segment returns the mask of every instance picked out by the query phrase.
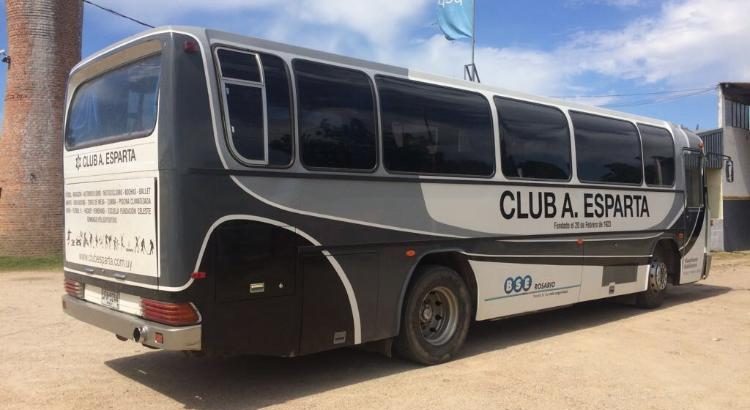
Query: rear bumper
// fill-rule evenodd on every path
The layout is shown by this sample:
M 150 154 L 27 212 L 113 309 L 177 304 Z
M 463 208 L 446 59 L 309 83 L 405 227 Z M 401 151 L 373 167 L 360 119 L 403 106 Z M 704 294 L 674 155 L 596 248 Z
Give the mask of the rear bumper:
M 140 329 L 141 335 L 139 342 L 147 346 L 167 350 L 183 351 L 188 350 L 201 351 L 201 325 L 178 327 L 168 326 L 116 311 L 65 294 L 62 298 L 63 310 L 69 315 L 77 319 L 113 333 L 123 338 L 134 340 L 134 329 Z M 155 341 L 155 333 L 162 333 L 164 343 L 160 344 Z

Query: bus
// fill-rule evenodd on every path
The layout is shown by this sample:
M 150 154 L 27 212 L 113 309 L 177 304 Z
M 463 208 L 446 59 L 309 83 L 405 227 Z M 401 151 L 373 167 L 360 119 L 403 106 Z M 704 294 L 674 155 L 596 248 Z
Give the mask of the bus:
M 498 319 L 603 298 L 622 297 L 643 308 L 659 307 L 669 286 L 696 282 L 709 274 L 702 142 L 695 134 L 669 122 L 422 73 L 401 68 L 203 28 L 172 26 L 153 29 L 122 41 L 82 61 L 70 73 L 65 113 L 64 159 L 65 247 L 63 310 L 73 317 L 150 348 L 212 354 L 248 354 L 292 357 L 360 344 L 431 366 L 457 357 L 472 322 Z

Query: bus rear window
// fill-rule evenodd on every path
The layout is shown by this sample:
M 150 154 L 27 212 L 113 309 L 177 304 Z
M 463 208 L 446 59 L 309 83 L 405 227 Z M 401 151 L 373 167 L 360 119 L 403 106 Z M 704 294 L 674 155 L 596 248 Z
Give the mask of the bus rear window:
M 66 146 L 71 149 L 128 139 L 149 136 L 155 127 L 157 115 L 157 104 L 161 64 L 161 55 L 154 55 L 115 69 L 82 84 L 77 89 L 70 105 L 66 130 Z

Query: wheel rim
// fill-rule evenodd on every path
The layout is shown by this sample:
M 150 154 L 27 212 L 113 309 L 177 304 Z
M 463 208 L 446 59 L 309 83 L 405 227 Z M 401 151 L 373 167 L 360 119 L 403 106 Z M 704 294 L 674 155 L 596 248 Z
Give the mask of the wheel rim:
M 664 290 L 667 286 L 668 272 L 666 264 L 663 262 L 658 262 L 651 265 L 650 276 L 649 274 L 651 288 L 656 291 L 660 291 Z
M 458 300 L 454 293 L 449 289 L 444 287 L 436 287 L 431 290 L 424 296 L 418 315 L 422 335 L 425 341 L 436 346 L 442 345 L 449 341 L 455 333 L 458 320 Z

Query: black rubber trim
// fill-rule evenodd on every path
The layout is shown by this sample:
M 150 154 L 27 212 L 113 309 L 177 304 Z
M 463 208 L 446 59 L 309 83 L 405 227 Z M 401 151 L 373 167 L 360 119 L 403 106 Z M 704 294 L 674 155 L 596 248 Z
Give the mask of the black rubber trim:
M 466 179 L 460 176 L 456 178 L 433 178 L 427 179 L 416 177 L 396 175 L 390 176 L 384 176 L 368 174 L 312 173 L 292 172 L 250 169 L 244 170 L 210 169 L 204 168 L 188 168 L 188 173 L 203 175 L 238 176 L 272 177 L 281 178 L 315 179 L 329 179 L 396 182 L 429 183 L 461 184 L 468 185 L 497 185 L 566 188 L 576 188 L 606 190 L 655 192 L 678 193 L 684 193 L 684 190 L 679 190 L 667 188 L 645 188 L 639 185 L 629 185 L 615 186 L 584 183 L 547 183 L 528 181 L 502 181 L 482 179 Z
M 585 244 L 586 237 L 596 237 L 620 235 L 643 235 L 655 234 L 654 236 L 662 235 L 661 239 L 674 237 L 677 232 L 682 231 L 679 229 L 666 229 L 660 230 L 618 231 L 553 234 L 525 235 L 490 236 L 484 237 L 458 238 L 448 238 L 425 235 L 428 239 L 405 241 L 379 242 L 352 244 L 334 244 L 315 246 L 303 246 L 299 248 L 303 252 L 314 252 L 351 249 L 363 247 L 400 246 L 419 246 L 424 245 L 428 246 L 439 245 L 447 248 L 452 247 L 458 249 L 465 249 L 465 245 L 475 242 L 494 241 L 553 239 L 569 240 L 574 239 L 582 239 Z M 614 241 L 627 238 L 610 238 Z M 658 239 L 657 238 L 641 238 L 644 239 Z
M 114 279 L 120 281 L 126 281 L 150 285 L 154 286 L 158 286 L 158 277 L 145 275 L 129 272 L 123 272 L 115 270 L 84 265 L 66 261 L 64 264 L 64 269 L 72 269 L 90 274 L 91 276 L 86 275 L 86 277 L 104 277 Z M 88 272 L 88 270 L 92 270 L 92 272 Z
M 556 265 L 563 266 L 581 265 L 586 266 L 622 266 L 647 265 L 650 258 L 647 256 L 637 256 L 623 255 L 615 258 L 598 256 L 595 255 L 588 257 L 582 255 L 580 256 L 559 257 L 542 255 L 532 255 L 516 256 L 468 255 L 468 260 L 478 261 L 508 263 L 529 264 Z

